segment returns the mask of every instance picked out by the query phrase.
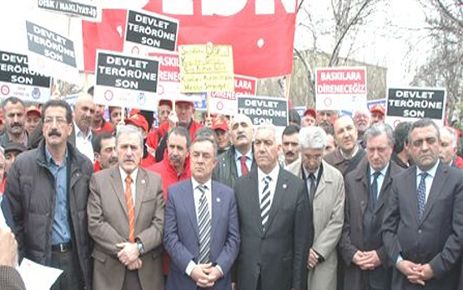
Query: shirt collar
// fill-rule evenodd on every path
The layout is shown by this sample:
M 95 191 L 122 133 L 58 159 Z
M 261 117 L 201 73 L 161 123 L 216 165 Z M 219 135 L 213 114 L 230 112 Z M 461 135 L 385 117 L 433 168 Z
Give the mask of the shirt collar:
M 390 162 L 381 170 L 380 171 L 381 175 L 384 176 L 385 176 L 387 171 L 389 167 Z M 376 171 L 377 170 L 373 169 L 370 165 L 369 168 L 370 172 L 370 176 L 374 176 L 373 175 Z
M 212 180 L 210 179 L 206 182 L 203 184 L 202 184 L 197 181 L 196 181 L 194 177 L 191 177 L 192 185 L 194 190 L 200 185 L 205 185 L 209 191 L 210 189 L 211 191 L 211 186 Z
M 237 150 L 235 148 L 235 160 L 240 160 L 240 158 L 243 154 L 242 154 Z M 248 160 L 252 160 L 252 149 L 251 149 L 245 154 L 244 155 L 246 156 Z
M 123 168 L 119 166 L 119 169 L 121 177 L 123 183 L 125 183 L 125 179 L 127 176 L 128 175 Z M 130 172 L 130 176 L 133 182 L 135 182 L 137 178 L 138 170 L 138 168 L 136 168 L 131 174 Z
M 280 166 L 277 164 L 272 170 L 269 174 L 264 173 L 259 167 L 258 170 L 258 178 L 260 182 L 265 176 L 270 176 L 272 181 L 276 181 L 278 179 L 279 169 L 280 171 Z
M 73 123 L 76 134 L 76 136 L 80 136 L 85 139 L 91 139 L 92 135 L 92 131 L 89 127 L 89 131 L 86 137 L 83 132 L 80 129 L 75 122 L 75 120 Z
M 303 171 L 304 169 L 304 174 L 305 178 L 308 178 L 311 173 L 309 173 L 307 169 L 302 165 Z M 320 167 L 322 166 L 320 163 L 320 165 L 317 169 L 313 174 L 314 174 L 315 178 L 318 178 L 318 173 L 319 175 Z
M 426 171 L 421 170 L 417 165 L 417 176 L 418 176 L 423 172 L 427 172 L 427 174 L 431 176 L 433 179 L 436 173 L 437 168 L 440 162 L 439 159 L 432 168 Z
M 50 164 L 57 165 L 57 164 L 53 158 L 53 157 L 49 151 L 46 145 L 45 148 L 45 154 L 47 163 Z M 65 154 L 65 156 L 63 160 L 63 164 L 61 166 L 65 165 L 67 160 L 68 155 L 68 151 L 66 147 Z

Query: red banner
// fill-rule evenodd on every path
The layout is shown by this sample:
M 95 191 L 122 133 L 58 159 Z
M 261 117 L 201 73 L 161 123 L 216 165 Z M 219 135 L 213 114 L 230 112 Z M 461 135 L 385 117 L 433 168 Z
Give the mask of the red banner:
M 178 44 L 204 44 L 208 42 L 215 44 L 228 44 L 233 46 L 234 64 L 234 74 L 250 75 L 259 78 L 271 77 L 290 74 L 292 69 L 294 32 L 295 32 L 296 0 L 241 0 L 231 1 L 203 0 L 199 1 L 183 0 L 152 0 L 144 8 L 145 10 L 167 15 L 179 19 L 180 25 L 178 40 Z M 95 53 L 97 48 L 109 50 L 122 51 L 126 16 L 126 10 L 103 9 L 101 24 L 83 21 L 84 63 L 85 71 L 94 71 Z

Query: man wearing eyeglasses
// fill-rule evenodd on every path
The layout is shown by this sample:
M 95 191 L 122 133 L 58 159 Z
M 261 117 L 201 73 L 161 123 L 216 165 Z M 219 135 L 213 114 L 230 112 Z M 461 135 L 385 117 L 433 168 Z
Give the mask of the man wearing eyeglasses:
M 293 174 L 303 179 L 305 183 L 310 204 L 313 209 L 313 228 L 314 232 L 313 244 L 308 250 L 308 258 L 307 262 L 308 274 L 308 289 L 331 290 L 336 289 L 336 271 L 337 261 L 336 246 L 340 237 L 344 218 L 344 185 L 343 178 L 340 172 L 322 159 L 324 150 L 327 143 L 327 135 L 321 127 L 303 127 L 299 133 L 299 143 L 301 147 L 302 165 L 298 170 L 292 170 Z
M 412 124 L 408 137 L 410 154 L 416 164 L 400 174 L 393 179 L 391 196 L 388 200 L 382 230 L 382 236 L 387 253 L 393 264 L 392 289 L 458 289 L 459 268 L 463 239 L 463 175 L 460 169 L 450 167 L 439 160 L 439 144 L 440 140 L 439 129 L 431 119 L 422 119 Z
M 346 198 L 345 218 L 342 236 L 339 245 L 340 251 L 345 264 L 344 283 L 344 289 L 373 290 L 384 290 L 391 289 L 392 270 L 381 237 L 381 227 L 387 200 L 391 193 L 391 184 L 394 176 L 400 173 L 401 169 L 391 158 L 394 144 L 393 131 L 390 126 L 383 124 L 375 124 L 365 131 L 364 135 L 367 157 L 362 160 L 357 169 L 347 175 L 345 180 Z
M 90 241 L 87 229 L 87 215 L 86 211 L 89 181 L 93 168 L 92 163 L 68 141 L 73 129 L 71 108 L 66 102 L 59 100 L 51 100 L 44 104 L 42 117 L 43 125 L 42 132 L 44 137 L 37 148 L 23 153 L 17 157 L 9 172 L 5 196 L 10 205 L 15 225 L 15 235 L 17 239 L 20 256 L 27 258 L 44 265 L 62 269 L 63 272 L 51 289 L 91 289 L 90 250 Z

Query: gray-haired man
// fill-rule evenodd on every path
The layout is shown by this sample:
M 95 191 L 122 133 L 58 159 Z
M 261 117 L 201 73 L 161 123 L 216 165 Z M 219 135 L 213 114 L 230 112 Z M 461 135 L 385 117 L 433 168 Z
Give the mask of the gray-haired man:
M 313 209 L 314 238 L 312 247 L 309 249 L 307 266 L 309 270 L 308 279 L 308 289 L 336 289 L 336 276 L 337 259 L 336 246 L 341 235 L 342 228 L 344 217 L 344 185 L 343 178 L 340 172 L 322 159 L 324 149 L 327 143 L 327 137 L 325 132 L 319 127 L 303 127 L 299 133 L 299 140 L 301 148 L 302 166 L 296 171 L 292 172 L 303 179 L 304 179 Z

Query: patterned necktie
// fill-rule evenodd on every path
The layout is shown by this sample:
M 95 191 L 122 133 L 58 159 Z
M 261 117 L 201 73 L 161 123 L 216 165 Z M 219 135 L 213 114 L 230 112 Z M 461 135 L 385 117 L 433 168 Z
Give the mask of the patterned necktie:
M 421 178 L 418 187 L 417 191 L 418 205 L 418 216 L 421 221 L 422 216 L 424 212 L 426 201 L 426 185 L 425 180 L 428 175 L 428 173 L 427 172 L 423 172 L 421 173 L 420 174 Z
M 247 159 L 247 156 L 244 155 L 240 156 L 240 158 L 241 172 L 242 176 L 246 176 L 247 175 L 249 171 L 246 163 Z
M 207 187 L 203 185 L 199 185 L 197 188 L 201 194 L 199 203 L 198 216 L 199 241 L 199 248 L 200 248 L 199 252 L 198 263 L 201 264 L 205 264 L 209 262 L 210 258 L 211 222 L 208 204 L 206 193 Z
M 310 173 L 308 178 L 309 178 L 310 187 L 309 194 L 310 201 L 312 202 L 313 200 L 316 188 L 316 178 L 314 174 L 312 173 Z
M 374 178 L 370 188 L 371 198 L 372 205 L 375 206 L 377 201 L 378 195 L 378 178 L 381 174 L 381 172 L 380 171 L 376 171 L 372 174 Z
M 269 176 L 265 176 L 263 182 L 264 180 L 264 186 L 260 199 L 260 206 L 261 214 L 262 226 L 265 230 L 265 226 L 268 220 L 271 202 L 270 197 L 270 187 L 271 177 Z
M 124 194 L 127 207 L 127 211 L 129 230 L 129 241 L 133 243 L 135 240 L 135 220 L 134 207 L 132 193 L 131 187 L 132 181 L 132 180 L 129 174 L 125 179 L 125 185 L 126 185 Z

